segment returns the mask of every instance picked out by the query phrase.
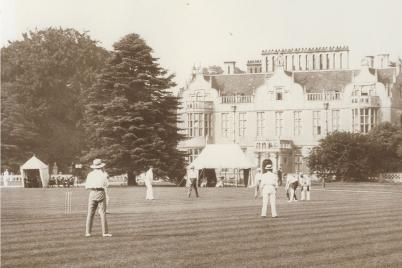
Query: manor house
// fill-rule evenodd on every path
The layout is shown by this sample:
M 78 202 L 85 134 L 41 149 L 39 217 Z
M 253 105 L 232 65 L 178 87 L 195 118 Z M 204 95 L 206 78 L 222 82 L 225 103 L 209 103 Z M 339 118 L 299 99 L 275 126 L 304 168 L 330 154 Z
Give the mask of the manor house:
M 199 70 L 194 70 L 192 79 L 179 93 L 183 107 L 179 110 L 180 126 L 187 139 L 179 144 L 179 148 L 189 153 L 189 162 L 192 162 L 207 144 L 234 143 L 239 144 L 249 159 L 259 166 L 267 161 L 272 163 L 275 171 L 280 167 L 286 172 L 307 171 L 306 160 L 310 150 L 331 131 L 345 131 L 365 133 L 381 122 L 387 121 L 400 124 L 402 120 L 402 85 L 401 62 L 391 63 L 388 54 L 364 57 L 360 69 L 349 69 L 349 48 L 344 46 L 311 48 L 268 50 L 263 50 L 260 59 L 247 61 L 247 73 L 236 73 L 236 62 L 230 61 L 224 63 L 222 74 L 204 74 Z

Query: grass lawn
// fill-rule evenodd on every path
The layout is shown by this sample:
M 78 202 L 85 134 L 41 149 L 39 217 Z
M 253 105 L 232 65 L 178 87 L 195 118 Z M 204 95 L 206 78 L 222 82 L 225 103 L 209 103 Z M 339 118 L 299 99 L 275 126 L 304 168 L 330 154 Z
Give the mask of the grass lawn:
M 82 188 L 72 190 L 72 214 L 64 215 L 64 189 L 1 189 L 1 267 L 402 267 L 402 185 L 397 186 L 376 184 L 345 184 L 329 183 L 325 191 L 316 186 L 312 194 L 312 201 L 292 203 L 286 202 L 283 187 L 279 190 L 277 198 L 279 218 L 260 218 L 261 199 L 253 200 L 253 189 L 239 188 L 204 188 L 200 190 L 201 198 L 186 198 L 185 188 L 167 187 L 154 187 L 156 200 L 146 202 L 144 187 L 111 188 L 111 214 L 107 215 L 112 238 L 101 238 L 99 215 L 95 218 L 92 238 L 84 237 L 88 193 Z

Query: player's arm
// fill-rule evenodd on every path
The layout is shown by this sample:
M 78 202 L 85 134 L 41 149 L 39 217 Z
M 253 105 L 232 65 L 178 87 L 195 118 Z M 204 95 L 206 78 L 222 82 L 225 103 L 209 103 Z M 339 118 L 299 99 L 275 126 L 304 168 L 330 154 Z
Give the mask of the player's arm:
M 261 181 L 259 180 L 258 179 L 257 184 L 255 188 L 255 195 L 254 193 L 255 200 L 258 196 L 259 190 Z

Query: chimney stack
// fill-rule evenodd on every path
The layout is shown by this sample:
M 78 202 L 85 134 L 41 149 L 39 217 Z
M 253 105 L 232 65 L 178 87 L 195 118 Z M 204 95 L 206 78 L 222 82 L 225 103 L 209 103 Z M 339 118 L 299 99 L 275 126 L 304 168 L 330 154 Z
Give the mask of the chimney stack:
M 236 62 L 234 61 L 225 61 L 224 64 L 224 74 L 234 74 L 235 72 L 235 68 Z

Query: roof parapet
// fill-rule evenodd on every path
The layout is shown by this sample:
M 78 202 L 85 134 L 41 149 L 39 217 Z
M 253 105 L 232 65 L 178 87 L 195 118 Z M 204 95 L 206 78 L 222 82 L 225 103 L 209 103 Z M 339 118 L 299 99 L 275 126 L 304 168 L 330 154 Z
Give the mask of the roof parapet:
M 340 45 L 342 46 L 324 46 L 307 48 L 303 48 L 275 49 L 270 49 L 262 50 L 262 55 L 272 54 L 276 54 L 280 53 L 284 54 L 295 53 L 304 53 L 325 52 L 330 52 L 345 51 L 349 51 L 349 47 L 345 45 Z

